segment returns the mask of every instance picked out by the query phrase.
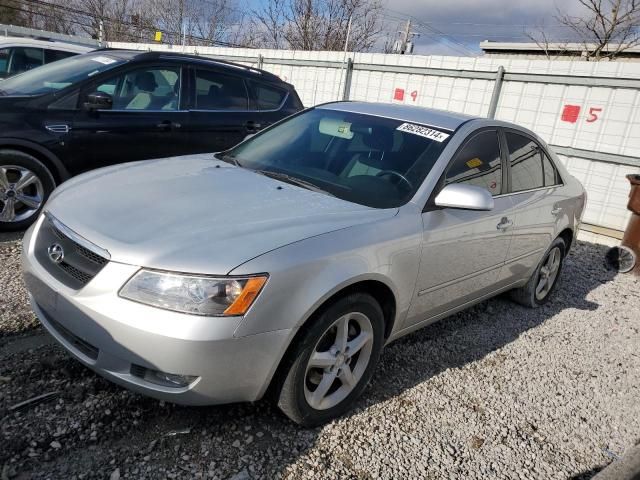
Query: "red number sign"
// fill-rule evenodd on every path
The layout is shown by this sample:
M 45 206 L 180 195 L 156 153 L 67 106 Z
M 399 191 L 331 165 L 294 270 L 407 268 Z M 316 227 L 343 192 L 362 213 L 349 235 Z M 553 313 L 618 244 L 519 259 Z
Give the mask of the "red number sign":
M 404 100 L 405 90 L 401 88 L 396 88 L 394 94 L 394 100 L 401 101 L 403 101 Z
M 411 96 L 414 102 L 416 102 L 418 94 L 418 91 L 417 90 L 413 90 L 415 91 L 411 92 Z
M 592 123 L 599 119 L 598 114 L 598 113 L 602 112 L 603 108 L 591 107 L 589 111 L 589 115 L 586 121 L 589 123 Z
M 575 105 L 565 105 L 562 113 L 561 120 L 565 122 L 576 123 L 578 119 L 581 110 L 581 106 Z

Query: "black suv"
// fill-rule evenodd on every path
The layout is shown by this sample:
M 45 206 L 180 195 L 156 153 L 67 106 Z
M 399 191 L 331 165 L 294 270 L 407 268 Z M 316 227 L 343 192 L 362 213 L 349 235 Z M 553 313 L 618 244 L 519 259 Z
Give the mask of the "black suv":
M 176 54 L 105 49 L 52 63 L 0 82 L 0 231 L 23 229 L 33 222 L 54 187 L 72 176 L 96 168 L 129 161 L 226 150 L 263 128 L 301 110 L 303 106 L 294 88 L 273 74 L 245 66 L 201 57 Z

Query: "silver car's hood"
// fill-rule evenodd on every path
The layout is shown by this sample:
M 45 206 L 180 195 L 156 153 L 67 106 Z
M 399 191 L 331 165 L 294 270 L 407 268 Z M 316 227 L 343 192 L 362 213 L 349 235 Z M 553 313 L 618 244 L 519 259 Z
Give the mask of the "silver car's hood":
M 398 210 L 382 210 L 369 208 L 274 180 L 265 176 L 212 159 L 211 155 L 199 155 L 125 164 L 95 171 L 82 175 L 62 185 L 52 196 L 46 208 L 56 218 L 78 234 L 109 252 L 113 261 L 154 268 L 197 273 L 224 274 L 254 257 L 296 241 L 332 231 L 393 216 Z

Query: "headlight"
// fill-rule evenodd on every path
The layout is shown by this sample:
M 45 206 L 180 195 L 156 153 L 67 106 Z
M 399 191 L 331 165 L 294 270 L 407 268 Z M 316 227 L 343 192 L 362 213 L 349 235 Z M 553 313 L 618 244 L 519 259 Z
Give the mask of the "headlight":
M 249 308 L 257 297 L 269 277 L 265 275 L 241 278 L 223 277 L 218 278 L 156 271 L 142 269 L 133 276 L 119 292 L 120 296 L 127 299 L 163 309 L 192 314 L 207 316 L 230 316 L 243 315 Z

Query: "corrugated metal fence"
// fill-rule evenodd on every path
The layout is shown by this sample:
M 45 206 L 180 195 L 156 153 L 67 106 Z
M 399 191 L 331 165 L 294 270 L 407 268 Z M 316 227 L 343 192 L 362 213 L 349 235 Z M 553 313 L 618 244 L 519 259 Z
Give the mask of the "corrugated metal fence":
M 149 49 L 200 54 L 262 68 L 278 75 L 295 86 L 306 106 L 343 99 L 410 104 L 448 110 L 487 117 L 494 113 L 496 118 L 520 124 L 533 130 L 553 146 L 571 173 L 581 180 L 590 195 L 584 220 L 587 230 L 618 237 L 628 221 L 626 206 L 629 187 L 624 175 L 640 172 L 640 64 L 608 62 L 560 61 L 430 56 L 404 56 L 379 54 L 240 49 L 117 43 L 110 46 L 121 48 Z

